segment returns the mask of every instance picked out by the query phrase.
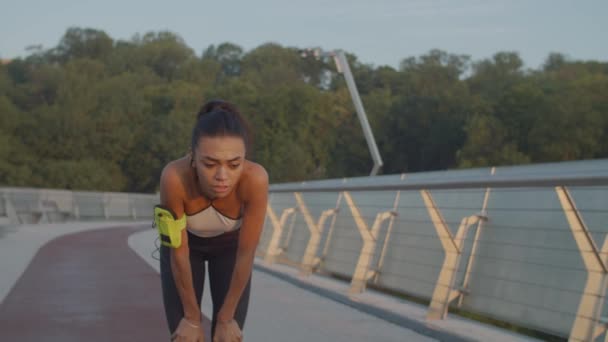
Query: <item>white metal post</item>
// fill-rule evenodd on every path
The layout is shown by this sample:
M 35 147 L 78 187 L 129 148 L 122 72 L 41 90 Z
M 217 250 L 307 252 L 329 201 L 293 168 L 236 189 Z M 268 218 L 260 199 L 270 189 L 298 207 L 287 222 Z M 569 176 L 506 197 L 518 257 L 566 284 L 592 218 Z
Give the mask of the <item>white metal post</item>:
M 349 192 L 344 192 L 344 198 L 348 204 L 359 232 L 363 240 L 363 245 L 361 249 L 357 264 L 351 282 L 350 293 L 353 294 L 361 293 L 365 290 L 368 280 L 374 276 L 375 271 L 369 269 L 372 261 L 377 242 L 378 233 L 384 221 L 390 218 L 396 214 L 393 210 L 385 211 L 378 213 L 371 228 L 370 229 L 360 213 Z
M 333 215 L 338 211 L 334 208 L 323 211 L 319 218 L 317 223 L 315 223 L 300 193 L 294 193 L 297 202 L 300 210 L 310 232 L 310 238 L 308 242 L 301 262 L 300 275 L 305 276 L 310 275 L 316 265 L 320 261 L 316 257 L 317 252 L 323 231 L 325 222 L 327 218 Z
M 372 130 L 370 126 L 352 74 L 348 61 L 344 52 L 340 50 L 335 52 L 335 61 L 339 72 L 343 73 L 345 80 L 353 102 L 367 142 L 370 153 L 374 163 L 370 176 L 375 176 L 383 164 Z
M 269 264 L 274 263 L 281 252 L 280 247 L 280 240 L 282 233 L 283 227 L 287 219 L 291 214 L 295 213 L 295 208 L 287 208 L 282 211 L 280 219 L 278 218 L 271 206 L 268 202 L 267 209 L 267 213 L 273 227 L 273 232 L 266 252 L 265 261 Z
M 375 284 L 378 281 L 382 267 L 383 267 L 388 245 L 392 232 L 394 224 L 395 218 L 398 214 L 397 209 L 399 203 L 401 191 L 397 191 L 396 199 L 394 200 L 393 211 L 395 214 L 390 217 L 389 226 L 388 224 L 387 232 L 385 236 L 383 245 L 378 262 L 376 267 L 376 271 L 374 276 L 374 280 Z
M 334 230 L 337 216 L 338 215 L 333 215 L 332 218 L 325 241 L 321 256 L 320 257 L 319 263 L 321 263 L 327 255 Z M 341 202 L 343 195 L 344 194 L 340 193 L 336 202 L 336 214 L 340 209 Z
M 601 315 L 605 297 L 608 278 L 608 235 L 599 251 L 572 197 L 566 187 L 560 186 L 555 188 L 559 200 L 588 273 L 585 288 L 582 294 L 575 320 L 571 330 L 570 337 L 570 341 L 593 341 L 600 335 L 606 331 L 606 325 L 603 321 Z
M 104 218 L 107 220 L 110 218 L 108 204 L 109 206 L 110 198 L 108 193 L 103 193 L 102 197 L 103 209 Z
M 472 266 L 474 262 L 474 257 L 476 254 L 477 248 L 479 243 L 479 239 L 483 225 L 484 220 L 479 220 L 475 229 L 475 234 L 472 245 L 470 253 L 467 259 L 466 267 L 464 276 L 463 281 L 461 287 L 464 289 L 468 289 L 468 285 L 470 277 Z M 481 216 L 487 218 L 487 207 L 489 199 L 491 192 L 491 188 L 487 188 L 485 193 L 481 211 Z M 464 296 L 459 296 L 458 301 L 458 307 L 462 306 Z M 494 176 L 496 168 L 492 166 L 490 174 Z
M 131 195 L 127 195 L 129 205 L 131 209 L 131 217 L 133 220 L 137 220 L 137 213 L 135 204 L 136 200 L 134 199 L 138 198 Z
M 20 219 L 14 206 L 9 196 L 9 192 L 3 192 L 4 201 L 6 214 L 9 219 L 13 224 L 17 224 L 21 223 Z
M 463 294 L 463 290 L 454 288 L 455 277 L 457 272 L 462 252 L 463 241 L 467 230 L 481 219 L 485 218 L 480 215 L 474 215 L 463 218 L 457 231 L 456 237 L 454 237 L 436 205 L 433 200 L 429 191 L 425 190 L 421 190 L 421 194 L 445 253 L 444 261 L 435 287 L 427 315 L 427 319 L 431 320 L 436 319 L 444 319 L 448 311 L 449 303 Z

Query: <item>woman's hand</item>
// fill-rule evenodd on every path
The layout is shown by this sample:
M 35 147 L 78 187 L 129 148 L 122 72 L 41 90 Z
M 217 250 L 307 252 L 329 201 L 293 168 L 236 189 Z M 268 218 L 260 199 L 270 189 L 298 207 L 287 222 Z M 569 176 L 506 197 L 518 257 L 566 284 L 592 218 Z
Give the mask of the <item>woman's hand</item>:
M 232 320 L 225 322 L 218 321 L 216 326 L 214 338 L 213 337 L 213 342 L 242 342 L 243 339 L 241 330 L 239 326 L 233 318 Z
M 187 320 L 183 317 L 177 328 L 171 337 L 171 341 L 178 342 L 204 342 L 204 334 L 200 323 L 196 324 Z

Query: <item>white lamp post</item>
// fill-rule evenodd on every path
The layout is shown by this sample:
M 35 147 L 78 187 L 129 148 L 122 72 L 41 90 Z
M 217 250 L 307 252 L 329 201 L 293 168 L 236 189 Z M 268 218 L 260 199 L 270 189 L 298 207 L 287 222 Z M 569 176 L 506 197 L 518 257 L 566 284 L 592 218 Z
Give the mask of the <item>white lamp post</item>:
M 374 163 L 370 176 L 375 176 L 383 164 L 381 157 L 379 152 L 370 126 L 361 100 L 353 77 L 345 54 L 342 50 L 336 50 L 328 52 L 325 52 L 318 48 L 316 49 L 301 50 L 301 56 L 304 57 L 313 56 L 318 59 L 322 57 L 333 57 L 338 72 L 343 74 L 360 122 Z

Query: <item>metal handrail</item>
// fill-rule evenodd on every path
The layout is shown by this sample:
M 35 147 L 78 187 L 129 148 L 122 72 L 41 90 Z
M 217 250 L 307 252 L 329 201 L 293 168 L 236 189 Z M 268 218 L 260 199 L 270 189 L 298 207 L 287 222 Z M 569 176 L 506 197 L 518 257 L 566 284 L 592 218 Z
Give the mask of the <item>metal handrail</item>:
M 436 189 L 469 189 L 492 188 L 532 188 L 558 186 L 597 186 L 608 185 L 608 170 L 595 170 L 590 172 L 586 172 L 569 175 L 480 175 L 461 177 L 454 179 L 445 179 L 448 177 L 442 177 L 419 179 L 410 179 L 406 178 L 402 180 L 384 176 L 374 177 L 372 182 L 367 178 L 359 178 L 327 180 L 315 182 L 287 183 L 271 185 L 270 192 L 278 193 L 285 192 L 325 192 L 348 191 L 374 191 Z

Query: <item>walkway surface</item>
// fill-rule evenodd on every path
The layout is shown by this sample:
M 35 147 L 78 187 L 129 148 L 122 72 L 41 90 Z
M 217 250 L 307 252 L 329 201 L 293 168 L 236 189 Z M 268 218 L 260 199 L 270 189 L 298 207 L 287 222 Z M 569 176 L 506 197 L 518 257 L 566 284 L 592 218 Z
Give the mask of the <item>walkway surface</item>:
M 148 223 L 105 223 L 78 223 L 0 227 L 0 331 L 0 341 L 168 341 L 168 332 L 163 313 L 157 260 L 153 259 L 155 234 Z M 253 275 L 250 309 L 244 331 L 244 342 L 371 341 L 430 341 L 452 339 L 433 333 L 434 329 L 405 328 L 341 303 L 327 293 L 340 294 L 344 285 L 334 280 L 311 277 L 304 281 L 298 279 L 293 270 L 278 265 L 268 266 L 256 261 L 257 265 Z M 472 340 L 528 340 L 493 328 L 476 326 L 470 322 L 446 321 Z M 206 285 L 202 307 L 203 314 L 211 311 L 209 291 Z M 403 308 L 398 302 L 387 300 L 387 306 Z M 370 293 L 363 300 L 381 300 Z

